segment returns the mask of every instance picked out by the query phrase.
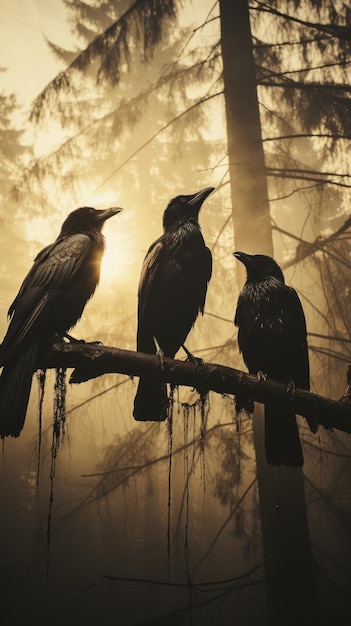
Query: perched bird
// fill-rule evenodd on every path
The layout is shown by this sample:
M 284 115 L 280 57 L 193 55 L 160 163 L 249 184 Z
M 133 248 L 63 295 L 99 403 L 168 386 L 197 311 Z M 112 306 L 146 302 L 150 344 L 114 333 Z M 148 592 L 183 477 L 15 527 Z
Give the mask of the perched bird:
M 308 350 L 307 346 L 305 317 L 299 297 L 293 288 L 286 285 L 282 270 L 273 258 L 263 255 L 252 255 L 241 252 L 232 253 L 246 268 L 247 278 L 239 296 L 234 321 L 238 329 L 238 342 L 241 353 L 250 373 L 263 377 L 267 377 L 287 384 L 290 389 L 299 388 L 309 390 L 310 386 Z M 265 404 L 265 446 L 267 462 L 273 465 L 282 465 L 298 467 L 303 466 L 303 456 L 295 414 L 289 404 L 288 392 L 286 401 L 271 400 Z M 311 431 L 316 432 L 316 425 L 309 421 Z
M 145 257 L 142 267 L 138 292 L 138 312 L 137 351 L 154 354 L 160 350 L 160 354 L 173 358 L 181 346 L 191 358 L 191 355 L 184 345 L 185 340 L 199 313 L 203 314 L 208 284 L 212 271 L 212 255 L 204 240 L 198 219 L 200 209 L 204 201 L 215 188 L 209 187 L 191 195 L 180 195 L 170 201 L 163 214 L 163 226 L 164 232 L 150 247 Z M 141 377 L 134 401 L 133 417 L 137 420 L 163 421 L 167 416 L 167 394 L 166 385 L 162 380 L 162 372 Z
M 0 364 L 3 368 L 0 380 L 0 437 L 12 436 L 17 437 L 23 428 L 30 393 L 33 374 L 37 368 L 38 356 L 45 351 L 56 336 L 65 336 L 69 329 L 73 327 L 79 319 L 87 302 L 93 294 L 99 281 L 101 261 L 105 246 L 105 239 L 101 231 L 105 221 L 122 210 L 121 208 L 110 208 L 105 210 L 83 207 L 71 212 L 63 223 L 57 239 L 38 254 L 19 291 L 8 312 L 10 323 L 6 334 L 0 348 Z

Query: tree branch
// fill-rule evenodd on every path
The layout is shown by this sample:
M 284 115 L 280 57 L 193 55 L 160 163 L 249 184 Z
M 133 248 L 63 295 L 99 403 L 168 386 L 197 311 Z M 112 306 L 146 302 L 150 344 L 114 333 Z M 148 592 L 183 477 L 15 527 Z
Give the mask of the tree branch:
M 43 361 L 37 365 L 42 368 L 74 368 L 69 383 L 81 383 L 108 373 L 118 373 L 130 376 L 140 376 L 144 374 L 155 372 L 162 366 L 164 380 L 174 385 L 182 385 L 192 387 L 203 393 L 210 390 L 223 394 L 243 394 L 262 404 L 268 400 L 288 398 L 297 414 L 313 419 L 328 429 L 334 428 L 351 434 L 351 401 L 347 399 L 335 400 L 299 389 L 288 395 L 287 386 L 269 379 L 265 382 L 245 372 L 215 363 L 205 363 L 197 365 L 189 361 L 183 361 L 167 358 L 161 360 L 158 356 L 96 344 L 55 342 Z
M 351 228 L 351 216 L 349 216 L 340 228 L 330 235 L 324 238 L 320 236 L 317 237 L 314 242 L 308 242 L 285 230 L 275 225 L 272 225 L 272 229 L 277 231 L 299 241 L 299 245 L 297 247 L 295 256 L 291 259 L 281 264 L 282 269 L 286 269 L 302 261 L 319 250 L 323 250 L 331 243 L 332 243 Z M 349 263 L 340 257 L 336 259 L 347 267 L 351 267 Z

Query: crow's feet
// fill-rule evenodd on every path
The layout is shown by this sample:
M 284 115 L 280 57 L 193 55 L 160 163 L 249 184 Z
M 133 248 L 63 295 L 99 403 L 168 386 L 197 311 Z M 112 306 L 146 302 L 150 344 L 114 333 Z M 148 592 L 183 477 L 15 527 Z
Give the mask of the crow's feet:
M 161 371 L 164 371 L 165 367 L 164 365 L 165 361 L 165 357 L 164 353 L 160 347 L 158 345 L 157 356 L 159 357 L 160 361 L 160 365 Z
M 187 360 L 192 363 L 196 366 L 202 366 L 204 363 L 203 359 L 194 355 L 188 350 L 184 344 L 181 345 L 183 346 L 181 346 L 187 355 Z
M 156 355 L 159 357 L 160 361 L 161 371 L 165 370 L 164 369 L 164 364 L 165 356 L 163 351 L 158 342 L 156 337 L 154 335 L 153 338 L 156 350 Z
M 266 382 L 267 378 L 267 374 L 266 374 L 260 370 L 257 373 L 257 377 L 259 382 Z
M 82 343 L 90 345 L 102 345 L 104 344 L 100 341 L 93 341 L 87 342 L 86 340 L 82 339 L 78 339 L 72 336 L 67 333 L 65 333 L 62 337 L 63 340 L 67 339 L 69 343 Z
M 72 336 L 67 333 L 66 333 L 59 337 L 59 338 L 70 343 L 86 343 L 85 340 L 81 339 L 78 339 Z

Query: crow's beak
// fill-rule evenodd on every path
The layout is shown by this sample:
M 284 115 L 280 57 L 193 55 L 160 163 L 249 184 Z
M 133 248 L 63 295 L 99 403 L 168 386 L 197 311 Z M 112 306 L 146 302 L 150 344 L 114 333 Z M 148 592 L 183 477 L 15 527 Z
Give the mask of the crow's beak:
M 98 216 L 98 221 L 104 221 L 117 214 L 124 210 L 122 209 L 124 208 L 116 207 L 110 207 L 110 208 L 99 210 Z
M 252 260 L 252 255 L 250 255 L 240 251 L 236 251 L 232 253 L 235 258 L 246 266 L 250 265 L 250 263 Z
M 214 187 L 207 187 L 196 193 L 188 200 L 188 204 L 195 208 L 199 210 L 201 207 L 204 201 L 215 189 Z

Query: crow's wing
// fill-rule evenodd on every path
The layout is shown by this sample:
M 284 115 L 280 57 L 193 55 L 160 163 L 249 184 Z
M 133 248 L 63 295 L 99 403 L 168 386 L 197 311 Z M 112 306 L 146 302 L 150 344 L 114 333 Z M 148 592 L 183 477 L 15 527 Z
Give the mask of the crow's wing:
M 184 269 L 177 254 L 170 254 L 170 250 L 166 243 L 164 236 L 160 236 L 150 247 L 145 257 L 142 267 L 138 290 L 140 313 L 143 310 L 156 283 L 157 289 L 166 293 L 168 288 L 172 288 L 174 278 L 183 276 Z M 198 259 L 199 273 L 198 277 L 199 283 L 204 285 L 204 290 L 202 296 L 199 301 L 199 310 L 203 312 L 206 296 L 207 286 L 212 274 L 212 255 L 209 247 L 204 247 L 201 255 Z
M 203 257 L 201 264 L 201 271 L 203 279 L 203 288 L 202 297 L 199 304 L 199 310 L 203 315 L 204 309 L 207 291 L 208 284 L 211 278 L 212 274 L 212 264 L 213 266 L 212 258 L 212 254 L 209 248 L 205 246 Z
M 138 290 L 139 305 L 143 308 L 143 304 L 147 301 L 149 293 L 159 270 L 162 259 L 164 247 L 162 237 L 161 237 L 151 245 L 143 261 L 139 283 Z
M 76 234 L 58 240 L 45 248 L 38 254 L 31 269 L 25 278 L 15 299 L 9 309 L 10 324 L 0 350 L 0 358 L 2 363 L 4 356 L 8 358 L 17 348 L 38 321 L 42 318 L 46 311 L 67 287 L 68 283 L 74 278 L 92 249 L 93 243 L 89 236 L 84 234 Z

